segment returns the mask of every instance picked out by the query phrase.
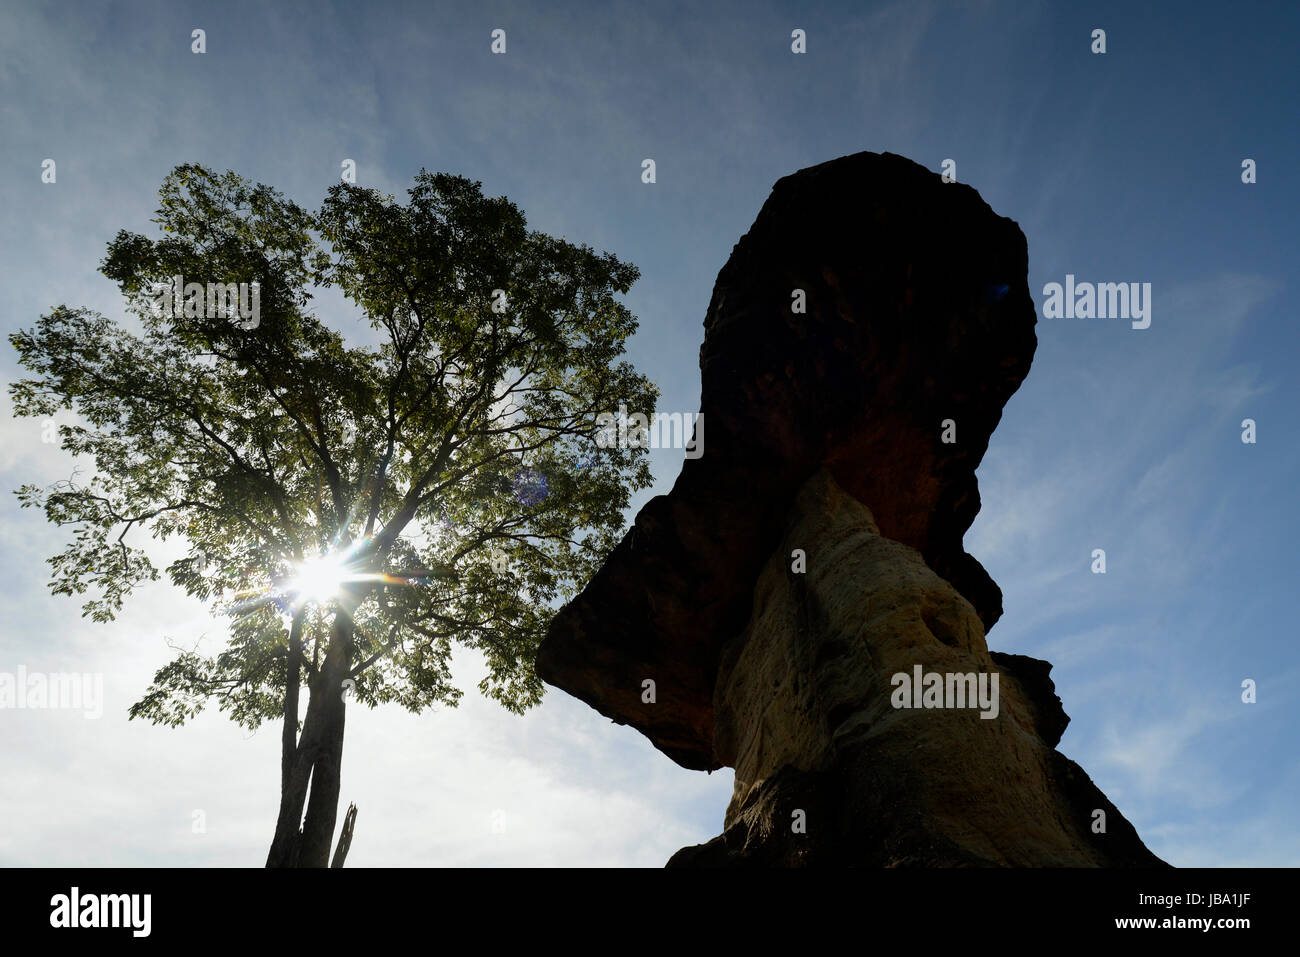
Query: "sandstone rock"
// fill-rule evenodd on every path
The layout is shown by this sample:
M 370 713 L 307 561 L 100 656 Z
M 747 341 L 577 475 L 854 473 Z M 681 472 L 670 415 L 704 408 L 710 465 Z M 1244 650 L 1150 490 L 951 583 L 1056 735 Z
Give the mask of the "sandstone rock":
M 1159 865 L 1125 819 L 1076 765 L 1052 749 L 1066 720 L 1043 663 L 1017 655 L 1005 670 L 987 650 L 982 624 L 970 603 L 926 565 L 918 551 L 880 535 L 869 509 L 846 494 L 825 470 L 808 481 L 791 510 L 791 525 L 759 576 L 748 626 L 724 648 L 715 694 L 715 750 L 719 759 L 735 768 L 736 782 L 723 836 L 701 847 L 684 849 L 669 862 L 676 865 L 783 864 L 1073 866 Z M 998 675 L 993 707 L 895 708 L 892 675 L 913 673 L 918 664 L 924 673 Z M 798 547 L 807 550 L 807 572 L 792 573 L 789 554 Z M 1106 833 L 1091 832 L 1096 810 L 1105 812 Z
M 640 732 L 683 767 L 736 767 L 736 788 L 721 838 L 673 857 L 677 864 L 1160 864 L 1080 769 L 1053 749 L 1067 722 L 1044 661 L 988 652 L 984 635 L 1001 614 L 1001 592 L 961 542 L 980 505 L 974 473 L 1005 405 L 1027 373 L 1036 343 L 1024 237 L 1014 222 L 996 215 L 975 192 L 893 154 L 859 153 L 782 178 L 718 276 L 705 321 L 701 412 L 707 427 L 702 458 L 688 459 L 670 493 L 651 500 L 586 589 L 558 613 L 536 659 L 540 676 Z M 995 719 L 970 709 L 906 710 L 891 707 L 891 679 L 915 668 L 998 676 L 1001 706 Z M 1094 808 L 1107 812 L 1107 834 L 1089 832 Z M 807 575 L 790 574 L 792 550 L 806 553 Z M 808 818 L 807 835 L 790 830 L 795 809 Z M 644 680 L 655 681 L 656 701 L 642 702 Z
M 980 505 L 974 474 L 1003 406 L 1027 373 L 1034 349 L 1036 312 L 1026 284 L 1028 248 L 1016 223 L 995 214 L 974 191 L 894 154 L 858 153 L 783 177 L 719 275 L 706 318 L 701 358 L 705 454 L 686 463 L 670 494 L 651 500 L 586 590 L 558 614 L 537 661 L 540 675 L 617 721 L 631 723 L 678 763 L 693 769 L 717 769 L 712 750 L 712 696 L 721 646 L 745 624 L 754 580 L 777 539 L 793 495 L 825 463 L 845 489 L 869 506 L 885 535 L 920 550 L 932 567 L 970 600 L 988 628 L 1001 613 L 1001 592 L 960 543 Z M 649 677 L 657 682 L 657 705 L 641 704 L 641 682 Z M 957 443 L 941 442 L 944 419 L 955 421 Z M 791 312 L 796 288 L 805 293 L 807 313 Z

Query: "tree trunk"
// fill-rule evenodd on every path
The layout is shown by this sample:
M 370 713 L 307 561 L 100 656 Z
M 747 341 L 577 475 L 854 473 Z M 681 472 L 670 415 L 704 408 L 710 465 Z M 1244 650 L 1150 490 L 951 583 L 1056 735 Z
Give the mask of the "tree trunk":
M 345 859 L 349 850 L 354 829 L 357 812 L 356 804 L 350 804 L 343 823 L 338 844 L 330 868 L 339 868 L 343 867 Z
M 283 712 L 282 745 L 282 795 L 288 788 L 297 751 L 299 699 L 301 673 L 302 637 L 305 609 L 300 609 L 293 616 L 290 632 L 286 672 L 286 687 Z
M 320 672 L 313 682 L 302 734 L 290 761 L 282 761 L 282 795 L 276 830 L 267 860 L 267 867 L 327 867 L 338 807 L 345 712 L 343 681 L 347 676 L 353 648 L 353 622 L 347 613 L 340 611 L 335 614 L 330 645 Z M 286 726 L 289 721 L 289 702 L 286 694 Z M 286 727 L 284 741 L 287 746 L 289 732 Z
M 294 615 L 290 633 L 282 732 L 282 775 L 281 800 L 276 829 L 266 863 L 266 867 L 292 867 L 296 861 L 303 807 L 311 774 L 310 743 L 315 736 L 310 715 L 304 725 L 302 742 L 298 740 L 299 687 L 301 678 L 301 634 L 306 610 L 299 610 Z
M 339 628 L 340 615 L 336 616 L 335 637 L 322 669 L 320 702 L 321 735 L 315 743 L 316 750 L 312 770 L 310 795 L 303 825 L 298 867 L 329 867 L 329 857 L 337 815 L 341 780 L 341 761 L 345 724 L 345 709 L 343 684 L 351 654 L 340 655 L 337 662 L 331 662 L 335 643 L 351 643 L 351 621 Z M 314 693 L 311 707 L 316 705 L 318 696 Z

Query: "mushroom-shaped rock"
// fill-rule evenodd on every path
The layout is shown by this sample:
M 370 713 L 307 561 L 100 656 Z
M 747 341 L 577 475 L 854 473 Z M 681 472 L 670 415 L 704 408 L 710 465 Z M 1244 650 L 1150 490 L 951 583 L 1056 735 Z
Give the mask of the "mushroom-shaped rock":
M 757 575 L 782 532 L 787 510 L 804 481 L 825 464 L 843 488 L 870 508 L 884 535 L 914 547 L 976 607 L 987 629 L 1001 613 L 1001 591 L 960 544 L 980 505 L 974 473 L 1005 403 L 1028 372 L 1035 344 L 1035 307 L 1027 291 L 1027 244 L 1014 221 L 997 216 L 969 186 L 949 182 L 902 156 L 859 152 L 782 178 L 717 278 L 705 325 L 699 458 L 688 458 L 671 492 L 647 502 L 628 533 L 584 591 L 557 615 L 538 657 L 539 674 L 614 719 L 637 727 L 674 760 L 691 769 L 714 769 L 712 698 L 720 649 L 744 625 Z M 645 679 L 656 681 L 656 703 L 642 702 Z
M 782 177 L 719 274 L 705 320 L 701 412 L 692 453 L 669 494 L 653 498 L 586 588 L 557 614 L 536 659 L 539 676 L 643 734 L 678 763 L 693 770 L 736 766 L 738 786 L 727 818 L 731 844 L 681 852 L 690 863 L 801 859 L 734 837 L 736 827 L 772 832 L 762 814 L 781 803 L 799 775 L 847 775 L 863 787 L 876 781 L 857 759 L 863 740 L 885 740 L 892 772 L 907 773 L 919 742 L 983 742 L 989 780 L 1031 765 L 1037 797 L 1005 802 L 1010 813 L 1063 814 L 1054 746 L 1067 720 L 1052 690 L 1046 662 L 989 653 L 983 636 L 1001 614 L 1001 591 L 961 543 L 980 506 L 975 473 L 1006 402 L 1027 375 L 1036 344 L 1036 311 L 1027 286 L 1027 245 L 1018 225 L 992 211 L 976 192 L 894 154 L 857 153 Z M 887 663 L 924 663 L 921 647 L 978 672 L 1007 676 L 1002 691 L 1013 699 L 996 722 L 953 712 L 924 726 L 890 710 Z M 933 853 L 906 854 L 908 840 L 929 831 L 883 829 L 903 843 L 890 861 L 1114 862 L 1071 828 L 999 857 L 955 838 Z M 915 814 L 962 814 L 983 800 L 978 792 L 963 804 L 917 801 Z M 927 780 L 946 794 L 975 783 L 979 775 L 942 782 L 943 768 L 930 767 Z M 836 516 L 858 531 L 847 551 L 825 548 L 845 536 Z M 1132 860 L 1155 860 L 1137 840 Z M 994 726 L 1022 735 L 989 738 Z M 833 573 L 827 561 L 863 574 Z

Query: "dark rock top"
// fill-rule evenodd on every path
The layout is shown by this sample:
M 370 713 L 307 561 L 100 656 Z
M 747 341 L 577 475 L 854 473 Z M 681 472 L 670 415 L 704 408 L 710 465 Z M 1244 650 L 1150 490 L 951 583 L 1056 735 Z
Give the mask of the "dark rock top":
M 1001 591 L 961 543 L 981 504 L 974 474 L 1005 404 L 1027 374 L 1036 345 L 1036 310 L 1027 285 L 1027 245 L 1016 222 L 998 215 L 968 186 L 953 183 L 899 155 L 862 152 L 782 177 L 718 276 L 705 320 L 706 337 L 701 350 L 703 455 L 687 462 L 669 494 L 652 499 L 586 589 L 558 613 L 536 659 L 539 675 L 620 723 L 632 724 L 681 766 L 710 770 L 721 766 L 713 752 L 713 693 L 721 648 L 746 624 L 757 574 L 782 536 L 784 516 L 800 486 L 824 464 L 847 492 L 869 507 L 884 535 L 913 547 L 975 607 L 987 631 L 1001 615 Z M 656 681 L 656 703 L 642 703 L 643 680 Z M 804 290 L 807 312 L 793 312 L 794 290 Z M 956 441 L 944 442 L 946 420 L 952 420 Z

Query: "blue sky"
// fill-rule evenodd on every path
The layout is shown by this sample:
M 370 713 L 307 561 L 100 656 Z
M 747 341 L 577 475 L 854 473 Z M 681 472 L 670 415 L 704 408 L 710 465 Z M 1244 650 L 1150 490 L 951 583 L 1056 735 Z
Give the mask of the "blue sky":
M 0 324 L 8 334 L 61 302 L 122 315 L 116 289 L 96 269 L 118 228 L 147 232 L 162 177 L 183 161 L 236 170 L 314 208 L 351 157 L 361 182 L 400 195 L 420 167 L 466 174 L 520 205 L 534 228 L 615 252 L 643 271 L 627 302 L 642 322 L 630 358 L 662 388 L 661 412 L 698 410 L 701 327 L 715 275 L 780 175 L 858 150 L 897 151 L 937 171 L 944 159 L 1029 238 L 1031 293 L 1065 279 L 1152 283 L 1153 323 L 1040 319 L 1035 365 L 1006 411 L 979 473 L 984 508 L 965 542 L 1004 589 L 1006 614 L 989 635 L 990 648 L 1048 658 L 1071 724 L 1061 744 L 1132 821 L 1153 851 L 1177 865 L 1298 865 L 1296 722 L 1300 666 L 1294 634 L 1297 456 L 1296 209 L 1298 6 L 1181 4 L 904 3 L 526 4 L 9 4 L 0 10 L 0 244 L 6 265 Z M 103 672 L 107 702 L 100 721 L 61 711 L 1 711 L 7 772 L 0 778 L 0 864 L 259 864 L 266 856 L 278 797 L 278 741 L 272 728 L 251 736 L 214 714 L 176 731 L 126 721 L 125 713 L 176 644 L 220 641 L 222 622 L 163 584 L 140 591 L 113 625 L 82 621 L 77 601 L 48 595 L 43 559 L 61 546 L 61 534 L 8 497 L 0 506 L 0 670 Z M 557 691 L 522 719 L 476 696 L 480 662 L 461 656 L 462 707 L 415 717 L 394 709 L 350 712 L 342 794 L 361 808 L 351 865 L 660 864 L 676 849 L 719 833 L 732 775 L 683 771 L 639 737 Z M 72 465 L 31 420 L 13 420 L 5 397 L 0 427 L 0 489 L 66 477 Z M 342 299 L 323 296 L 317 311 L 338 328 L 360 335 L 363 326 Z M 654 494 L 672 485 L 682 452 L 658 451 Z M 1107 575 L 1089 572 L 1093 548 L 1107 550 Z M 507 30 L 507 53 L 490 54 L 490 31 Z M 807 30 L 807 54 L 790 53 L 792 29 Z M 1242 444 L 1240 421 L 1256 419 L 1258 443 Z M 1106 29 L 1107 53 L 1090 53 L 1092 29 Z M 1242 679 L 1258 682 L 1258 703 L 1241 703 Z M 1258 183 L 1241 183 L 1242 159 L 1257 161 Z M 641 183 L 641 160 L 656 159 L 657 183 Z M 0 355 L 0 377 L 18 375 L 12 350 Z M 56 159 L 57 183 L 40 182 L 43 159 Z M 191 53 L 192 29 L 206 30 L 207 53 Z

